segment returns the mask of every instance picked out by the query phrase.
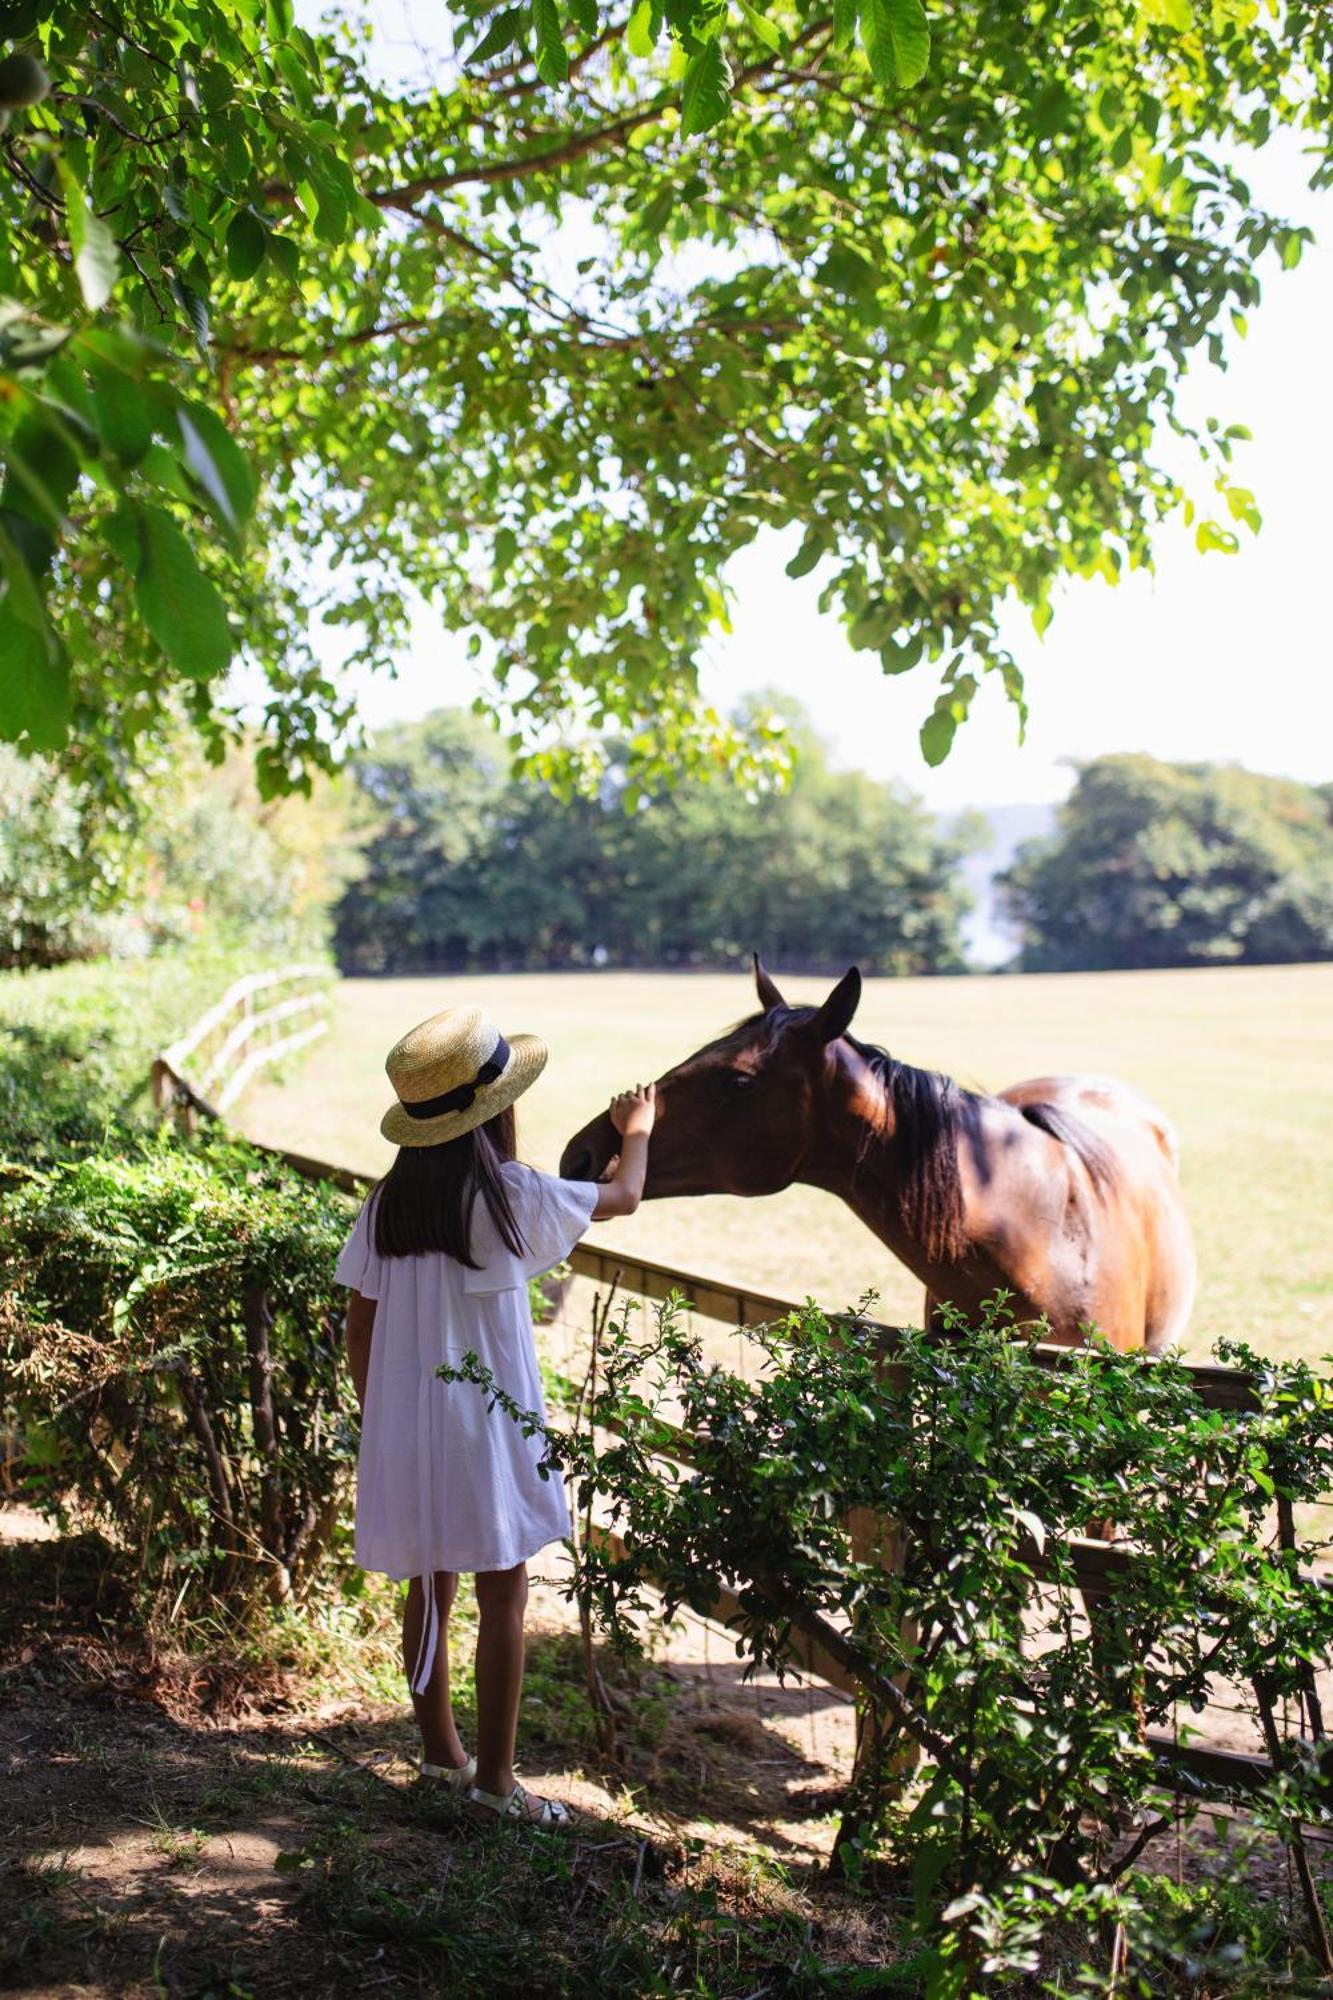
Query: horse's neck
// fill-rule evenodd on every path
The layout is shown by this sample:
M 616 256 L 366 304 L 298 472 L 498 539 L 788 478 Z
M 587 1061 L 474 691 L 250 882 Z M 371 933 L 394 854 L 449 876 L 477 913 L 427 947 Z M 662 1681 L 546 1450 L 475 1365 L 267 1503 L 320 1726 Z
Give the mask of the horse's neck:
M 916 1135 L 894 1119 L 886 1135 L 883 1115 L 889 1082 L 861 1058 L 852 1077 L 839 1076 L 839 1091 L 819 1144 L 799 1177 L 836 1194 L 921 1282 L 928 1285 L 937 1274 L 929 1267 L 922 1245 L 903 1217 L 903 1189 L 915 1155 Z

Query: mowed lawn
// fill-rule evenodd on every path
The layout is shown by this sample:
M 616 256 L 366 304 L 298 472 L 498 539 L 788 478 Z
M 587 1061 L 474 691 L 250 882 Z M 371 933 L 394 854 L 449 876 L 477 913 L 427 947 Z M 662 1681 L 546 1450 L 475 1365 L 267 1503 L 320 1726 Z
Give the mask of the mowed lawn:
M 944 1069 L 970 1086 L 994 1089 L 1043 1072 L 1084 1070 L 1124 1077 L 1148 1091 L 1175 1120 L 1181 1138 L 1184 1183 L 1200 1250 L 1201 1286 L 1189 1349 L 1200 1356 L 1221 1336 L 1243 1336 L 1268 1352 L 1316 1357 L 1333 1351 L 1333 965 L 1153 973 L 870 981 L 855 1030 L 912 1063 Z M 336 991 L 333 1029 L 289 1075 L 255 1085 L 237 1115 L 250 1135 L 375 1174 L 391 1157 L 377 1129 L 387 1096 L 383 1057 L 399 1034 L 439 1007 L 476 1000 L 505 1028 L 541 1032 L 553 1051 L 547 1072 L 520 1105 L 520 1148 L 535 1165 L 554 1169 L 564 1140 L 618 1088 L 659 1073 L 755 1007 L 752 985 L 740 975 L 610 973 L 344 981 Z M 884 1318 L 911 1321 L 919 1315 L 919 1289 L 909 1275 L 834 1198 L 799 1186 L 760 1201 L 712 1198 L 651 1203 L 598 1233 L 644 1255 L 776 1293 L 842 1307 L 874 1288 Z M 789 999 L 818 1000 L 830 982 L 779 976 Z

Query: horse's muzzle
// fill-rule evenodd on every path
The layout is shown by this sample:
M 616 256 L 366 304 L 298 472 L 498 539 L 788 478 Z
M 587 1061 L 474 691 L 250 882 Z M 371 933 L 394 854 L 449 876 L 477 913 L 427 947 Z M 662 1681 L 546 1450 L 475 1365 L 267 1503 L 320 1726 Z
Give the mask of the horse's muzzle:
M 609 1116 L 605 1112 L 585 1126 L 568 1141 L 561 1155 L 559 1170 L 561 1177 L 573 1180 L 597 1180 L 619 1149 L 619 1138 Z

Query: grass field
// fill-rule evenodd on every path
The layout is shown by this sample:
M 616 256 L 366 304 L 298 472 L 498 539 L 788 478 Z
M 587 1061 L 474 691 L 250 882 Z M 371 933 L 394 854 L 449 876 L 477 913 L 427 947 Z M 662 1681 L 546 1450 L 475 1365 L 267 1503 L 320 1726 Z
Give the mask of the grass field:
M 1333 965 L 1146 973 L 868 982 L 855 1031 L 914 1063 L 944 1069 L 973 1086 L 997 1088 L 1043 1071 L 1088 1070 L 1125 1077 L 1148 1091 L 1176 1121 L 1182 1143 L 1184 1184 L 1199 1243 L 1202 1284 L 1188 1351 L 1204 1355 L 1221 1335 L 1240 1336 L 1275 1354 L 1323 1356 L 1333 1342 Z M 388 1096 L 382 1057 L 399 1034 L 438 1007 L 480 1000 L 506 1029 L 539 1031 L 553 1050 L 548 1072 L 519 1107 L 523 1156 L 553 1168 L 564 1140 L 620 1086 L 655 1075 L 754 1007 L 752 987 L 741 976 L 612 973 L 343 982 L 337 993 L 333 1030 L 298 1071 L 255 1087 L 239 1116 L 252 1136 L 374 1173 L 391 1157 L 376 1128 Z M 718 1198 L 646 1204 L 633 1218 L 600 1229 L 630 1250 L 768 1291 L 842 1306 L 875 1287 L 886 1319 L 915 1319 L 921 1302 L 915 1281 L 837 1201 L 813 1189 L 795 1188 L 758 1202 Z M 782 980 L 791 1000 L 821 998 L 828 981 Z

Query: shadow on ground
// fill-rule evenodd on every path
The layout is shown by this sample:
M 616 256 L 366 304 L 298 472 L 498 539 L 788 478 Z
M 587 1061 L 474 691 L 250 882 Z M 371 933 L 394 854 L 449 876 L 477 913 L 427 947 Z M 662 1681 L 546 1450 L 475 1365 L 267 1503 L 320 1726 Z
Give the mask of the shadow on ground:
M 6 1811 L 0 1841 L 0 1990 L 27 1995 L 255 1995 L 447 1992 L 452 1996 L 639 1994 L 693 1989 L 702 1977 L 717 1994 L 816 1991 L 789 1971 L 811 1959 L 816 1879 L 781 1828 L 827 1807 L 828 1772 L 781 1734 L 783 1690 L 764 1714 L 731 1667 L 668 1663 L 607 1672 L 616 1705 L 614 1747 L 598 1751 L 578 1644 L 565 1633 L 535 1640 L 524 1729 L 528 1781 L 570 1798 L 585 1814 L 572 1837 L 552 1840 L 472 1822 L 453 1800 L 412 1781 L 412 1730 L 404 1712 L 339 1701 L 312 1709 L 282 1674 L 158 1651 L 128 1636 L 127 1605 L 104 1546 L 91 1537 L 0 1546 L 0 1762 Z M 890 1922 L 823 1887 L 817 1921 L 849 1965 L 882 1959 Z M 773 1865 L 774 1850 L 796 1859 L 795 1871 Z

